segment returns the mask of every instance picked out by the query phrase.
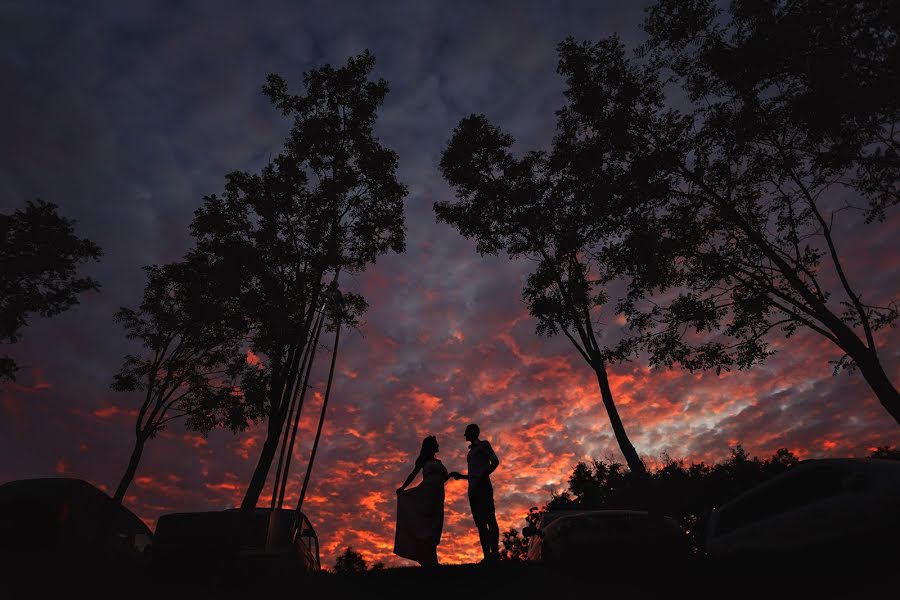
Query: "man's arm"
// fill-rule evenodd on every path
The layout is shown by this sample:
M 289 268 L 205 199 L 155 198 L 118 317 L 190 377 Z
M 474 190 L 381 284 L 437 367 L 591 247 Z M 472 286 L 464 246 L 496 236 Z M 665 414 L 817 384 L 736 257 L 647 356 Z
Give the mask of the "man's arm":
M 494 472 L 499 465 L 499 460 L 489 443 L 485 441 L 487 449 L 489 460 L 489 465 L 487 471 L 488 476 Z

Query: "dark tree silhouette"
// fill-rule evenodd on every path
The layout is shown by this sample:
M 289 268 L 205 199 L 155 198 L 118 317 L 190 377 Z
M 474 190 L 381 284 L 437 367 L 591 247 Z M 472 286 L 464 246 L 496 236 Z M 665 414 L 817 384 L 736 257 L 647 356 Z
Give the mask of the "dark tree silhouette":
M 92 278 L 78 275 L 77 270 L 80 265 L 90 260 L 97 260 L 102 254 L 101 248 L 89 240 L 77 237 L 74 232 L 75 222 L 58 214 L 56 205 L 39 200 L 26 202 L 24 209 L 16 209 L 10 214 L 0 214 L 0 343 L 14 343 L 18 340 L 30 314 L 37 313 L 46 317 L 58 314 L 78 303 L 78 295 L 86 291 L 99 289 L 99 283 Z M 19 367 L 11 357 L 0 355 L 0 379 L 14 380 Z
M 338 69 L 329 65 L 304 74 L 305 95 L 289 95 L 284 79 L 270 74 L 263 89 L 273 104 L 294 122 L 282 152 L 258 174 L 229 173 L 224 195 L 206 197 L 191 226 L 199 252 L 212 256 L 211 261 L 224 265 L 239 282 L 241 310 L 247 324 L 250 348 L 261 360 L 263 374 L 243 386 L 244 392 L 257 398 L 266 408 L 267 434 L 241 507 L 249 510 L 256 506 L 279 446 L 289 445 L 291 418 L 296 423 L 307 391 L 306 379 L 316 348 L 317 316 L 327 312 L 326 328 L 353 327 L 366 307 L 363 297 L 341 291 L 337 279 L 341 272 L 359 272 L 387 251 L 405 251 L 403 204 L 406 188 L 396 180 L 397 154 L 381 145 L 372 132 L 378 110 L 389 88 L 385 80 L 369 81 L 375 59 L 367 51 Z M 276 488 L 284 475 L 276 472 Z
M 127 355 L 112 384 L 113 390 L 142 393 L 142 400 L 135 425 L 135 444 L 127 467 L 113 497 L 120 503 L 134 477 L 146 443 L 164 429 L 171 420 L 184 419 L 186 428 L 203 433 L 222 425 L 234 431 L 244 430 L 249 422 L 261 417 L 261 406 L 255 405 L 245 397 L 239 385 L 258 376 L 256 368 L 247 364 L 243 337 L 244 325 L 231 292 L 219 286 L 223 279 L 212 265 L 203 264 L 203 256 L 194 253 L 181 262 L 166 265 L 146 267 L 147 280 L 142 303 L 138 309 L 120 308 L 114 319 L 125 328 L 127 338 L 141 341 L 145 353 Z
M 518 160 L 509 152 L 514 140 L 481 115 L 472 115 L 460 121 L 441 159 L 440 168 L 445 178 L 456 191 L 456 201 L 436 201 L 434 208 L 438 219 L 455 227 L 464 236 L 474 240 L 481 255 L 505 252 L 511 259 L 524 258 L 537 263 L 522 292 L 530 312 L 537 320 L 537 334 L 550 336 L 564 334 L 595 373 L 603 402 L 620 449 L 633 472 L 644 472 L 644 466 L 628 436 L 615 404 L 607 373 L 607 362 L 619 357 L 598 340 L 599 310 L 609 300 L 606 285 L 617 276 L 607 268 L 603 250 L 610 237 L 618 235 L 612 220 L 605 222 L 592 219 L 595 203 L 603 203 L 611 191 L 602 189 L 598 179 L 603 173 L 591 174 L 584 169 L 562 116 L 551 154 L 530 151 Z
M 364 572 L 367 570 L 367 563 L 360 553 L 353 550 L 352 547 L 347 547 L 345 551 L 337 558 L 333 568 L 335 573 L 343 575 Z
M 569 102 L 561 118 L 573 132 L 582 161 L 616 191 L 618 202 L 596 204 L 595 221 L 618 220 L 621 237 L 606 250 L 613 270 L 630 279 L 630 294 L 617 306 L 637 333 L 618 348 L 623 355 L 647 350 L 652 365 L 679 365 L 690 370 L 746 368 L 770 357 L 772 336 L 790 336 L 800 329 L 812 330 L 832 342 L 843 352 L 833 371 L 858 368 L 885 409 L 900 423 L 900 395 L 881 363 L 876 332 L 896 322 L 897 302 L 865 284 L 874 277 L 855 273 L 853 257 L 841 253 L 840 234 L 854 227 L 877 228 L 900 199 L 897 190 L 900 159 L 898 152 L 898 6 L 892 2 L 734 2 L 726 15 L 710 0 L 688 2 L 663 1 L 650 9 L 645 27 L 651 38 L 639 52 L 644 61 L 630 60 L 616 37 L 595 43 L 564 42 L 561 46 L 561 70 L 568 76 Z

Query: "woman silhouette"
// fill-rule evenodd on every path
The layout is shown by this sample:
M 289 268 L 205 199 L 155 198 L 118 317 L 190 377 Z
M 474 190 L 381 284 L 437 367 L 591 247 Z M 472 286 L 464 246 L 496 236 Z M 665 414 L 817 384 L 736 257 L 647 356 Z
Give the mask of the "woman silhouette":
M 434 566 L 438 565 L 436 549 L 440 541 L 443 525 L 444 499 L 444 485 L 449 477 L 447 469 L 435 456 L 439 449 L 439 445 L 435 436 L 429 436 L 423 439 L 421 450 L 415 464 L 414 468 L 401 487 L 396 490 L 398 498 L 394 551 L 397 555 L 417 562 L 424 566 Z M 423 480 L 418 486 L 407 491 L 406 487 L 413 481 L 420 470 L 423 474 Z

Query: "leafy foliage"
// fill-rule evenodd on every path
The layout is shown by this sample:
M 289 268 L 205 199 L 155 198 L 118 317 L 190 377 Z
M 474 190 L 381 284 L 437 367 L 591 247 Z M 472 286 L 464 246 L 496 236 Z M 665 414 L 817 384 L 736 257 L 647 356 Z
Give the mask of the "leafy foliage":
M 61 313 L 78 303 L 78 295 L 87 291 L 97 291 L 100 285 L 93 278 L 78 275 L 78 266 L 90 260 L 97 260 L 103 253 L 94 242 L 76 236 L 74 230 L 75 222 L 58 214 L 56 205 L 39 200 L 26 202 L 24 209 L 17 209 L 10 214 L 0 214 L 0 343 L 14 343 L 21 337 L 21 329 L 26 326 L 28 317 L 32 312 L 47 317 Z M 0 356 L 0 379 L 14 380 L 18 365 L 11 357 Z
M 367 571 L 367 563 L 361 554 L 353 550 L 352 547 L 347 547 L 345 551 L 336 560 L 333 569 L 336 574 L 344 575 L 363 572 Z
M 313 323 L 318 312 L 325 310 L 327 328 L 355 326 L 367 307 L 364 297 L 341 288 L 339 274 L 360 272 L 387 251 L 404 252 L 405 246 L 403 203 L 407 188 L 396 179 L 398 156 L 379 142 L 372 129 L 389 87 L 384 80 L 369 81 L 375 60 L 367 51 L 338 68 L 328 65 L 303 74 L 304 94 L 290 94 L 285 79 L 270 74 L 262 90 L 275 107 L 294 121 L 283 149 L 258 175 L 239 171 L 228 174 L 223 195 L 207 195 L 191 226 L 197 250 L 209 264 L 218 265 L 236 298 L 250 348 L 261 361 L 261 370 L 242 386 L 246 395 L 266 407 L 269 429 L 244 505 L 254 507 L 267 476 L 289 408 L 303 377 L 301 364 L 306 348 L 315 353 Z
M 115 495 L 116 500 L 121 501 L 134 476 L 146 441 L 155 438 L 172 420 L 181 419 L 187 428 L 204 434 L 217 427 L 240 431 L 262 416 L 263 408 L 254 395 L 247 395 L 241 387 L 259 377 L 258 370 L 247 362 L 244 347 L 244 322 L 233 297 L 222 290 L 214 266 L 204 262 L 204 256 L 193 252 L 180 262 L 159 266 L 146 266 L 147 280 L 141 305 L 136 309 L 122 307 L 115 315 L 115 321 L 122 325 L 128 338 L 141 342 L 143 353 L 127 355 L 113 379 L 112 388 L 119 391 L 141 393 L 142 399 L 135 425 L 135 448 Z
M 232 299 L 219 293 L 207 265 L 200 264 L 200 256 L 189 256 L 185 261 L 166 265 L 146 267 L 147 279 L 143 300 L 138 309 L 120 308 L 114 319 L 123 326 L 129 339 L 138 339 L 146 351 L 144 355 L 128 355 L 114 377 L 113 390 L 144 393 L 146 400 L 141 412 L 145 419 L 137 426 L 150 438 L 155 437 L 169 420 L 184 417 L 190 429 L 204 433 L 221 424 L 235 430 L 243 430 L 259 409 L 248 404 L 239 386 L 241 381 L 254 376 L 257 370 L 248 364 L 243 350 L 242 321 L 235 311 Z
M 853 284 L 847 257 L 841 255 L 838 234 L 849 226 L 877 225 L 900 200 L 896 190 L 900 165 L 896 127 L 900 110 L 897 97 L 898 8 L 891 2 L 733 2 L 727 15 L 711 0 L 684 2 L 664 0 L 650 8 L 645 26 L 650 38 L 633 61 L 615 37 L 595 43 L 566 40 L 560 47 L 560 71 L 567 77 L 567 105 L 558 114 L 575 163 L 585 166 L 611 195 L 594 194 L 592 223 L 616 222 L 620 236 L 604 249 L 609 271 L 629 281 L 629 293 L 615 308 L 626 317 L 633 333 L 614 352 L 623 357 L 646 351 L 652 365 L 721 370 L 750 367 L 770 357 L 772 335 L 789 337 L 802 327 L 826 337 L 845 353 L 835 368 L 859 368 L 884 406 L 900 423 L 900 397 L 880 364 L 875 332 L 894 324 L 899 312 L 894 298 L 868 299 Z
M 528 540 L 520 535 L 519 531 L 513 527 L 504 532 L 500 541 L 502 547 L 500 551 L 500 556 L 501 560 L 506 560 L 520 562 L 526 559 L 528 547 Z
M 895 297 L 871 298 L 841 252 L 840 233 L 851 227 L 877 227 L 899 202 L 900 148 L 898 144 L 900 10 L 894 2 L 735 1 L 724 12 L 714 0 L 661 0 L 649 9 L 644 27 L 650 37 L 632 59 L 617 36 L 590 43 L 568 39 L 559 45 L 559 72 L 566 80 L 565 104 L 557 113 L 557 133 L 549 152 L 531 151 L 516 159 L 510 152 L 514 139 L 478 114 L 460 121 L 442 158 L 440 169 L 457 192 L 457 201 L 435 203 L 436 215 L 476 241 L 478 251 L 532 259 L 536 265 L 523 294 L 542 335 L 565 334 L 597 372 L 607 362 L 647 355 L 651 366 L 723 370 L 750 368 L 773 355 L 772 339 L 810 329 L 834 343 L 844 354 L 834 362 L 835 370 L 859 369 L 883 405 L 900 423 L 900 395 L 880 363 L 877 331 L 895 325 L 899 310 Z M 617 340 L 595 334 L 603 306 L 625 319 L 629 329 Z M 625 293 L 610 297 L 624 283 Z
M 239 283 L 244 309 L 253 324 L 253 350 L 274 359 L 282 355 L 287 341 L 294 338 L 310 307 L 310 299 L 321 292 L 325 272 L 359 272 L 387 251 L 403 252 L 405 248 L 403 204 L 406 188 L 396 180 L 397 154 L 379 144 L 372 131 L 378 107 L 389 89 L 385 80 L 367 81 L 375 60 L 366 52 L 338 70 L 329 65 L 304 74 L 305 95 L 289 95 L 286 82 L 279 75 L 269 75 L 263 90 L 275 107 L 295 119 L 283 151 L 258 174 L 235 172 L 228 175 L 224 195 L 207 195 L 191 226 L 199 250 L 221 260 Z M 366 307 L 362 297 L 344 292 L 339 316 L 345 325 L 352 325 Z
M 477 250 L 482 254 L 506 253 L 511 259 L 524 258 L 536 264 L 523 289 L 523 296 L 530 312 L 537 320 L 537 333 L 546 336 L 564 334 L 597 375 L 602 398 L 621 450 L 631 468 L 637 472 L 644 468 L 619 418 L 606 373 L 606 363 L 621 357 L 600 342 L 599 308 L 609 301 L 606 285 L 618 275 L 608 269 L 603 247 L 619 234 L 613 221 L 591 219 L 596 203 L 605 201 L 610 190 L 605 189 L 601 173 L 593 173 L 574 151 L 564 116 L 561 112 L 553 153 L 532 151 L 517 159 L 512 153 L 513 138 L 488 121 L 484 115 L 472 115 L 460 121 L 443 153 L 440 165 L 444 177 L 456 190 L 456 201 L 437 201 L 434 206 L 438 220 L 452 224 L 463 236 L 475 240 Z

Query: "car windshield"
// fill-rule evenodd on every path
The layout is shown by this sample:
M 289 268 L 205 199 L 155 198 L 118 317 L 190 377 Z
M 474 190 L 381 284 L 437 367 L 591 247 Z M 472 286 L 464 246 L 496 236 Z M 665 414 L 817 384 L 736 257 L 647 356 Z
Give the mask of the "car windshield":
M 716 535 L 724 534 L 744 526 L 835 495 L 842 491 L 842 483 L 848 474 L 845 470 L 827 466 L 816 466 L 790 472 L 780 479 L 749 494 L 727 506 L 721 510 Z

